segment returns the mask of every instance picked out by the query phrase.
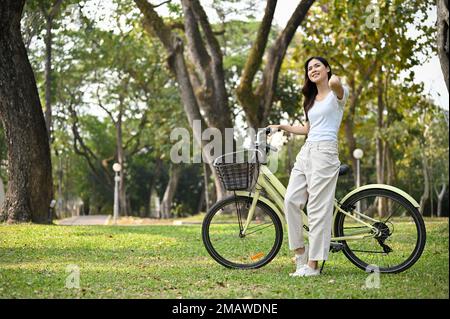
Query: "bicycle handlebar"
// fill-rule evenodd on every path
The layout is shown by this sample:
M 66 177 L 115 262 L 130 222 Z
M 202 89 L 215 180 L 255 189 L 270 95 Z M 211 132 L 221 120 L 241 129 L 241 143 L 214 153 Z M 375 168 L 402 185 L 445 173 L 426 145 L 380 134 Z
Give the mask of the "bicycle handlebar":
M 254 145 L 256 149 L 251 148 L 245 150 L 254 150 L 258 152 L 263 156 L 262 149 L 265 150 L 266 156 L 269 152 L 269 150 L 276 152 L 279 150 L 275 147 L 267 143 L 267 135 L 269 135 L 272 131 L 273 130 L 269 127 L 258 131 L 256 141 Z M 226 154 L 225 154 L 214 159 L 213 164 L 215 166 L 217 165 L 219 161 L 221 161 L 223 157 L 233 154 L 235 152 L 231 152 Z M 265 141 L 261 141 L 261 135 L 265 133 Z M 277 131 L 281 131 L 279 128 Z
M 266 151 L 270 150 L 269 149 L 276 152 L 278 151 L 278 149 L 267 143 L 267 135 L 269 135 L 272 131 L 273 130 L 269 127 L 268 127 L 264 129 L 266 130 L 261 130 L 257 133 L 257 137 L 255 145 L 256 147 L 260 147 L 261 146 L 266 147 Z M 261 134 L 265 134 L 265 140 L 263 143 L 261 140 Z M 281 131 L 281 129 L 279 129 L 276 131 Z
M 269 127 L 267 127 L 266 130 L 266 134 L 269 135 L 272 131 L 273 130 Z M 278 128 L 277 131 L 278 132 L 280 132 L 282 130 Z

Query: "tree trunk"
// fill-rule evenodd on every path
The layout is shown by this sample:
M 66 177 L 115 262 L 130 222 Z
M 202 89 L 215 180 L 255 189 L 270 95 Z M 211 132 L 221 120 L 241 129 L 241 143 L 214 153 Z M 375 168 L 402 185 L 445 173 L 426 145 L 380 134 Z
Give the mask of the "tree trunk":
M 170 170 L 170 174 L 169 181 L 166 188 L 161 205 L 161 217 L 164 218 L 170 218 L 171 216 L 171 212 L 170 214 L 173 199 L 177 188 L 181 171 L 181 167 L 180 165 L 172 164 Z
M 343 115 L 345 116 L 343 121 L 344 127 L 344 131 L 349 151 L 349 157 L 351 160 L 352 170 L 353 172 L 354 182 L 356 186 L 357 178 L 356 170 L 357 166 L 357 160 L 353 157 L 353 152 L 356 148 L 356 140 L 354 134 L 354 117 L 350 115 L 347 116 Z
M 8 188 L 2 212 L 2 219 L 8 222 L 32 221 L 38 223 L 50 223 L 49 216 L 49 205 L 53 196 L 53 190 L 50 151 L 45 121 L 33 73 L 20 32 L 20 20 L 25 0 L 7 0 L 2 2 L 0 10 L 0 117 L 5 129 L 5 136 L 8 143 Z
M 420 212 L 423 216 L 425 207 L 430 195 L 430 191 L 429 172 L 428 161 L 425 153 L 422 150 L 422 168 L 424 179 L 424 188 L 423 193 L 420 199 Z
M 0 176 L 0 210 L 1 212 L 1 208 L 5 199 L 5 194 L 3 181 Z
M 383 99 L 383 89 L 382 72 L 380 67 L 377 76 L 377 123 L 376 146 L 376 164 L 377 184 L 384 184 L 384 177 L 385 173 L 384 170 L 385 156 L 384 144 L 381 136 L 384 124 L 383 118 L 383 114 L 385 106 Z M 378 200 L 378 215 L 383 218 L 386 214 L 386 201 L 383 197 Z
M 383 145 L 383 141 L 381 135 L 383 128 L 383 117 L 384 105 L 382 95 L 383 90 L 381 78 L 381 69 L 378 75 L 377 92 L 378 90 L 377 99 L 378 103 L 377 104 L 377 133 L 375 137 L 376 139 L 376 167 L 377 183 L 382 184 L 384 183 L 384 164 L 383 157 L 384 159 L 383 152 L 384 154 Z
M 52 118 L 51 89 L 52 85 L 51 80 L 52 80 L 51 76 L 52 68 L 52 26 L 53 22 L 52 18 L 48 17 L 46 21 L 45 47 L 45 108 L 45 117 L 47 132 L 50 143 L 51 143 L 52 125 Z
M 446 190 L 447 184 L 444 182 L 442 182 L 441 186 L 441 190 L 439 193 L 436 188 L 437 199 L 438 197 L 437 208 L 437 217 L 441 217 L 442 215 L 442 203 Z
M 449 90 L 449 27 L 449 16 L 448 1 L 442 0 L 437 0 L 437 44 L 438 54 L 445 82 L 448 90 Z
M 209 210 L 210 205 L 209 186 L 209 176 L 208 166 L 204 163 L 203 162 L 204 178 L 204 193 L 205 207 L 207 213 Z
M 433 187 L 434 183 L 433 174 L 433 162 L 431 157 L 428 162 L 429 182 L 430 187 L 429 191 L 430 195 L 430 217 L 433 217 L 434 213 L 434 200 Z
M 141 217 L 149 217 L 150 213 L 151 200 L 152 196 L 151 198 L 152 193 L 153 183 L 151 180 L 149 183 L 149 192 L 147 198 L 149 200 L 145 200 L 144 204 L 144 208 L 142 212 Z
M 159 218 L 161 218 L 161 201 L 158 193 L 156 189 L 156 185 L 160 180 L 162 170 L 163 171 L 164 167 L 162 159 L 160 157 L 156 157 L 155 160 L 155 173 L 153 179 L 153 187 L 150 188 L 150 193 L 149 197 L 150 205 L 150 215 L 148 216 Z M 154 202 L 151 201 L 153 200 Z
M 391 148 L 388 142 L 385 144 L 386 170 L 386 183 L 389 185 L 394 185 L 396 184 L 397 176 L 396 168 L 394 159 Z
M 354 135 L 354 115 L 356 111 L 357 103 L 359 97 L 357 92 L 354 78 L 351 78 L 349 85 L 350 85 L 350 89 L 349 106 L 346 113 L 344 110 L 343 121 L 344 133 L 348 148 L 349 154 L 348 154 L 350 161 L 351 159 L 351 164 L 355 186 L 357 183 L 357 160 L 354 158 L 353 153 L 356 148 L 356 139 Z
M 59 216 L 61 216 L 63 211 L 64 206 L 63 189 L 63 183 L 64 173 L 62 165 L 62 158 L 60 153 L 58 156 L 59 163 L 58 161 L 58 166 L 57 175 L 58 181 L 57 202 L 56 211 L 58 212 Z
M 153 218 L 161 218 L 161 210 L 159 197 L 157 192 L 154 186 L 150 189 L 149 203 L 150 205 L 150 212 L 148 216 L 148 217 Z
M 202 188 L 200 194 L 200 198 L 198 203 L 196 212 L 195 213 L 197 214 L 202 212 L 203 207 L 206 207 L 205 194 L 206 193 L 205 188 L 205 184 L 203 181 L 202 186 Z M 207 209 L 206 211 L 208 211 Z
M 63 0 L 56 0 L 53 4 L 48 11 L 45 7 L 42 1 L 40 2 L 42 14 L 44 15 L 45 19 L 45 27 L 46 33 L 44 37 L 45 49 L 45 70 L 44 74 L 45 80 L 45 118 L 48 136 L 50 144 L 52 143 L 52 100 L 52 35 L 53 23 L 54 19 L 59 12 Z
M 116 136 L 117 154 L 117 158 L 118 162 L 121 166 L 120 176 L 119 191 L 119 215 L 124 216 L 129 216 L 129 210 L 127 201 L 126 186 L 126 179 L 125 160 L 125 156 L 123 148 L 122 120 L 122 110 L 120 110 L 118 120 L 115 124 L 116 124 Z
M 356 184 L 357 178 L 356 174 L 357 160 L 353 157 L 353 152 L 356 148 L 356 139 L 354 133 L 354 123 L 356 111 L 359 101 L 359 99 L 364 89 L 367 85 L 373 73 L 378 67 L 378 61 L 373 61 L 368 67 L 367 69 L 361 70 L 361 74 L 363 74 L 363 78 L 360 81 L 358 86 L 356 83 L 355 76 L 350 77 L 349 81 L 350 93 L 349 102 L 349 106 L 344 113 L 343 123 L 344 127 L 345 138 L 348 144 L 349 156 L 352 162 L 352 167 L 354 179 L 354 183 Z

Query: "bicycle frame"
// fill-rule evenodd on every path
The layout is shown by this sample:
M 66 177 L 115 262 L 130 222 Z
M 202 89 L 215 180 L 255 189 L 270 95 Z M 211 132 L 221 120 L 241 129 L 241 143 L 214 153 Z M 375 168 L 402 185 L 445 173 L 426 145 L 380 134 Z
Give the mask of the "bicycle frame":
M 286 223 L 284 216 L 284 198 L 286 193 L 286 189 L 284 186 L 265 164 L 260 164 L 260 172 L 256 184 L 254 193 L 246 191 L 235 191 L 235 194 L 243 196 L 252 197 L 252 202 L 242 233 L 245 234 L 250 224 L 254 214 L 256 203 L 260 200 L 272 208 L 277 214 L 283 223 Z M 349 236 L 334 237 L 334 228 L 332 235 L 331 241 L 350 240 L 357 240 L 375 236 L 378 231 L 374 226 L 363 220 L 363 218 L 374 223 L 378 221 L 353 210 L 351 214 L 341 208 L 338 201 L 334 198 L 334 204 L 333 221 L 336 216 L 338 211 L 348 216 L 367 228 L 357 231 L 353 235 Z M 304 210 L 301 210 L 305 232 L 304 235 L 306 237 L 309 231 L 308 224 L 308 219 Z M 262 188 L 266 191 L 270 198 L 266 198 L 261 195 Z
M 287 223 L 284 217 L 284 199 L 286 192 L 286 188 L 270 170 L 265 163 L 261 163 L 259 175 L 255 187 L 255 192 L 241 191 L 233 191 L 237 195 L 253 198 L 251 206 L 245 223 L 242 232 L 244 236 L 254 215 L 256 204 L 259 200 L 269 206 L 278 216 L 284 225 Z M 377 228 L 370 224 L 370 222 L 375 223 L 379 221 L 354 210 L 350 213 L 341 208 L 341 203 L 343 203 L 354 194 L 365 190 L 374 188 L 379 189 L 385 189 L 396 193 L 408 200 L 416 208 L 421 206 L 408 194 L 402 190 L 390 185 L 382 184 L 370 184 L 359 187 L 350 192 L 339 202 L 334 198 L 333 225 L 338 212 L 342 213 L 365 227 L 359 231 L 355 231 L 349 236 L 335 237 L 334 230 L 332 226 L 332 241 L 351 240 L 358 240 L 377 236 L 379 231 Z M 268 153 L 268 149 L 278 151 L 267 143 L 267 133 L 271 132 L 266 129 L 258 132 L 255 145 L 257 153 L 259 148 L 264 147 Z M 307 214 L 301 209 L 304 228 L 305 229 L 304 236 L 306 237 L 309 231 Z M 266 141 L 261 144 L 261 135 L 265 132 Z M 260 191 L 264 189 L 267 193 L 269 198 L 262 196 Z

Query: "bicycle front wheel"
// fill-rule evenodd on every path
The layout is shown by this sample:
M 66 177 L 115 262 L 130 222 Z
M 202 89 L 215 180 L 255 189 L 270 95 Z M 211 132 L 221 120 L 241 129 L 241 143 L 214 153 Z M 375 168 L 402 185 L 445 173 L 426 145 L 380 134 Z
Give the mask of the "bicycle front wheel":
M 424 221 L 418 210 L 404 197 L 392 191 L 383 189 L 369 189 L 357 193 L 350 197 L 342 204 L 342 208 L 356 217 L 358 212 L 368 217 L 361 219 L 375 228 L 374 233 L 365 238 L 341 241 L 344 245 L 344 253 L 351 262 L 360 268 L 369 272 L 376 271 L 383 273 L 399 273 L 411 267 L 420 257 L 424 249 L 426 238 L 426 233 Z M 368 228 L 350 216 L 338 212 L 335 223 L 335 236 L 351 236 Z
M 261 267 L 270 262 L 276 255 L 281 247 L 283 234 L 281 221 L 273 210 L 261 201 L 257 202 L 253 216 L 244 234 L 244 228 L 252 201 L 252 197 L 238 196 L 230 196 L 220 201 L 213 206 L 205 217 L 202 227 L 202 236 L 205 247 L 212 258 L 222 265 L 229 268 L 244 269 L 253 269 Z

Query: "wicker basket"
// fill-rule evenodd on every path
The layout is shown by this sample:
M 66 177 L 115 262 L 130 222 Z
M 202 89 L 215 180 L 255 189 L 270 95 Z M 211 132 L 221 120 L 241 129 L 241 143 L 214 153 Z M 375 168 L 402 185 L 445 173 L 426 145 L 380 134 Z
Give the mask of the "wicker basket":
M 238 155 L 241 151 L 219 156 L 214 162 L 214 166 L 220 179 L 226 190 L 231 191 L 252 189 L 258 177 L 260 164 L 257 157 L 255 157 L 251 160 L 248 159 L 249 156 L 247 152 L 247 159 L 237 161 Z M 231 162 L 230 163 L 230 155 L 231 156 Z

